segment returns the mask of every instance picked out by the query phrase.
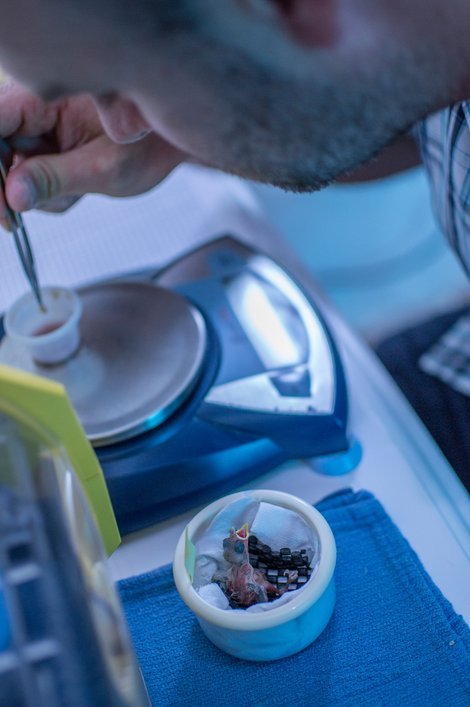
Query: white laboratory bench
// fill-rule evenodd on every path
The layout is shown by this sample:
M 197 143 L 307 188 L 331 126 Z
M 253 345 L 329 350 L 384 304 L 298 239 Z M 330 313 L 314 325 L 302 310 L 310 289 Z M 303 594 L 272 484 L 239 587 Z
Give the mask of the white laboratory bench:
M 292 461 L 260 477 L 244 488 L 271 488 L 295 494 L 312 503 L 341 488 L 365 489 L 374 493 L 417 553 L 429 574 L 457 611 L 470 621 L 470 533 L 469 529 L 470 501 L 462 485 L 417 417 L 369 349 L 342 320 L 322 295 L 302 265 L 279 238 L 273 225 L 263 215 L 252 193 L 240 180 L 201 168 L 183 166 L 157 190 L 144 196 L 125 200 L 115 200 L 103 197 L 88 197 L 66 214 L 60 217 L 34 213 L 26 217 L 42 283 L 74 285 L 166 263 L 184 252 L 216 236 L 231 234 L 267 252 L 285 267 L 320 305 L 333 332 L 345 366 L 350 402 L 350 431 L 363 447 L 362 459 L 354 471 L 342 476 L 330 477 L 319 474 L 308 460 Z M 128 536 L 109 560 L 112 576 L 116 579 L 148 571 L 172 561 L 177 540 L 185 525 L 198 509 Z M 0 241 L 0 310 L 4 310 L 26 287 L 11 241 L 3 237 Z

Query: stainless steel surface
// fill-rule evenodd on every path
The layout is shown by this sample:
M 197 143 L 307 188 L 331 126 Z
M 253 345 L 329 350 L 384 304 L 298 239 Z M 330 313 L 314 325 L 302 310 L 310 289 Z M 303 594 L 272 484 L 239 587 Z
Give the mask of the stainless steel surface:
M 0 362 L 16 366 L 48 377 L 64 384 L 88 437 L 96 447 L 129 438 L 159 425 L 171 415 L 189 395 L 197 383 L 204 359 L 207 338 L 205 322 L 198 310 L 179 294 L 150 284 L 139 282 L 112 282 L 88 287 L 80 291 L 83 307 L 81 325 L 82 345 L 77 355 L 65 364 L 49 368 L 37 366 L 26 353 L 5 336 L 0 350 Z
M 5 202 L 7 219 L 12 232 L 18 254 L 24 271 L 36 299 L 41 308 L 43 308 L 43 303 L 36 271 L 33 254 L 30 243 L 21 214 L 11 209 L 6 200 L 6 181 L 8 170 L 12 155 L 12 151 L 9 145 L 0 137 L 0 186 L 2 190 Z

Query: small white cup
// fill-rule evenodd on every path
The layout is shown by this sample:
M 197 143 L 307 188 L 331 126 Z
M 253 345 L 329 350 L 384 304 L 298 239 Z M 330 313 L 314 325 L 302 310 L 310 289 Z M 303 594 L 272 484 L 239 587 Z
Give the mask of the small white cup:
M 44 310 L 41 309 L 32 292 L 28 292 L 20 298 L 10 307 L 5 316 L 4 323 L 5 331 L 10 338 L 28 350 L 34 361 L 40 364 L 51 365 L 60 363 L 71 357 L 76 351 L 80 344 L 80 336 L 79 323 L 82 312 L 81 302 L 76 293 L 71 290 L 60 287 L 50 286 L 41 289 L 44 306 Z
M 189 523 L 178 541 L 173 564 L 173 573 L 176 586 L 183 600 L 195 614 L 203 632 L 217 647 L 238 658 L 254 661 L 269 661 L 289 656 L 305 648 L 316 639 L 326 626 L 332 614 L 335 602 L 334 570 L 336 563 L 336 546 L 333 534 L 327 522 L 318 511 L 301 499 L 283 492 L 262 489 L 232 494 L 216 501 L 199 512 Z M 320 557 L 316 571 L 299 593 L 293 592 L 291 600 L 283 605 L 264 612 L 253 613 L 220 609 L 204 601 L 194 588 L 185 566 L 186 532 L 191 540 L 210 523 L 216 514 L 228 504 L 242 498 L 267 502 L 290 510 L 298 514 L 315 532 L 319 540 Z

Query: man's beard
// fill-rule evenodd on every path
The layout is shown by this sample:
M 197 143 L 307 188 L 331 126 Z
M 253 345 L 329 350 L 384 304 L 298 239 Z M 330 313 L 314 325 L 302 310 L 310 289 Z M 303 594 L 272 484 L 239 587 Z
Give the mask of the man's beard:
M 372 158 L 399 135 L 406 131 L 418 120 L 431 112 L 445 100 L 449 79 L 432 58 L 427 62 L 405 55 L 401 48 L 393 55 L 379 57 L 380 64 L 362 69 L 354 66 L 336 69 L 321 61 L 298 79 L 294 71 L 283 74 L 263 66 L 231 49 L 212 43 L 203 47 L 194 70 L 195 80 L 207 95 L 207 102 L 215 119 L 209 140 L 204 138 L 203 161 L 215 167 L 253 180 L 272 184 L 291 191 L 301 192 L 318 190 L 340 176 Z

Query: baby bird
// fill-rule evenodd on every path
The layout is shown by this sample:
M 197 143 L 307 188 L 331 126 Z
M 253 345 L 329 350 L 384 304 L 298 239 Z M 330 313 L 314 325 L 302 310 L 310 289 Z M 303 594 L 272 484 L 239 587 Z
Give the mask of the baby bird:
M 229 536 L 223 540 L 224 558 L 231 566 L 225 576 L 217 576 L 213 579 L 219 582 L 232 603 L 239 607 L 246 608 L 257 603 L 281 596 L 287 589 L 290 583 L 296 580 L 298 574 L 295 570 L 288 573 L 286 586 L 281 590 L 268 581 L 262 571 L 252 566 L 249 561 L 248 540 L 249 535 L 248 524 L 244 524 L 238 531 L 231 527 Z

